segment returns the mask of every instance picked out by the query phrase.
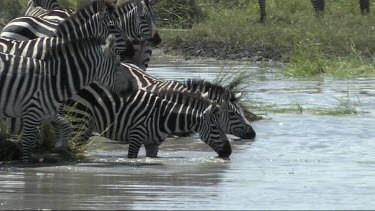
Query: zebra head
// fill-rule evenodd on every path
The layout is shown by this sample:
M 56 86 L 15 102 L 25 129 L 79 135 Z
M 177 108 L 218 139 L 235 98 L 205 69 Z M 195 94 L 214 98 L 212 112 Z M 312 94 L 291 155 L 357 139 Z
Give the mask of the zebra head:
M 245 113 L 243 109 L 238 102 L 242 95 L 242 93 L 237 93 L 235 94 L 226 89 L 221 105 L 223 110 L 223 113 L 221 121 L 225 129 L 226 134 L 231 134 L 239 137 L 243 139 L 251 139 L 255 138 L 256 134 L 250 123 L 247 119 Z
M 218 104 L 215 101 L 205 109 L 202 115 L 202 123 L 198 130 L 201 140 L 207 144 L 221 157 L 229 157 L 232 151 L 231 146 L 222 127 L 220 123 L 221 116 L 222 114 L 222 110 Z
M 139 38 L 143 38 L 147 39 L 152 38 L 155 32 L 155 14 L 152 7 L 158 1 L 154 0 L 133 0 L 125 3 L 117 7 L 115 14 L 121 26 L 126 32 L 130 39 Z
M 131 43 L 121 29 L 117 22 L 114 18 L 113 13 L 115 8 L 114 5 L 107 0 L 95 0 L 85 7 L 82 8 L 59 24 L 55 31 L 57 36 L 64 36 L 72 38 L 76 38 L 81 36 L 88 37 L 106 37 L 110 34 L 114 36 L 116 41 L 115 50 L 116 54 L 118 54 L 123 57 L 128 56 L 134 56 L 134 49 Z
M 246 117 L 244 111 L 238 102 L 240 98 L 241 94 L 239 92 L 238 94 L 234 93 L 229 89 L 222 86 L 218 84 L 214 84 L 204 80 L 191 79 L 187 79 L 183 84 L 189 89 L 195 91 L 208 92 L 209 98 L 211 100 L 215 100 L 221 102 L 221 105 L 223 113 L 220 121 L 227 134 L 231 134 L 239 137 L 245 139 L 250 139 L 255 138 L 256 134 Z

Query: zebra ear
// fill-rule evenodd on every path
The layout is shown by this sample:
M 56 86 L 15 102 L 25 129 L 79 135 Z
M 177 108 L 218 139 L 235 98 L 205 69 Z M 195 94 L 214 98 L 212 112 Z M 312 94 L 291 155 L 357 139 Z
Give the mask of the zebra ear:
M 209 98 L 209 96 L 208 91 L 202 94 L 202 98 L 206 99 L 207 101 Z
M 236 100 L 239 100 L 242 96 L 242 92 L 237 92 L 239 93 L 235 93 L 235 95 L 234 95 Z
M 213 104 L 211 104 L 203 111 L 203 115 L 209 116 L 211 113 L 213 109 L 212 110 Z
M 158 0 L 150 0 L 150 5 L 152 6 L 156 4 L 157 2 L 158 4 Z
M 102 47 L 105 56 L 109 56 L 112 55 L 113 50 L 115 46 L 116 39 L 115 38 L 111 33 L 107 38 L 105 42 L 105 45 L 103 46 Z
M 138 7 L 142 7 L 142 0 L 134 0 L 132 1 L 135 6 Z

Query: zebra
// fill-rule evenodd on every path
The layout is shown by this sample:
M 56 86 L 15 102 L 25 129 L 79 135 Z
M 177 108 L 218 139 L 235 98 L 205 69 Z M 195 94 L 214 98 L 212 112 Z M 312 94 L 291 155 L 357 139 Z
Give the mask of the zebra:
M 258 0 L 259 7 L 260 11 L 260 22 L 263 23 L 265 22 L 266 16 L 266 0 Z
M 325 0 L 311 0 L 311 3 L 314 9 L 316 15 L 318 16 L 322 16 L 324 15 L 325 5 Z
M 116 41 L 115 52 L 122 56 L 121 52 L 125 51 L 125 55 L 130 56 L 132 52 L 132 46 L 127 39 L 127 41 L 122 40 L 122 35 L 118 33 L 119 29 L 114 25 L 112 25 L 111 20 L 112 16 L 105 13 L 102 15 L 98 15 L 97 7 L 103 10 L 107 10 L 109 13 L 113 10 L 113 6 L 101 1 L 97 1 L 81 9 L 73 16 L 71 16 L 61 23 L 57 29 L 57 34 L 59 37 L 45 37 L 36 39 L 29 41 L 18 41 L 2 39 L 0 37 L 0 52 L 26 57 L 30 57 L 43 60 L 50 49 L 64 40 L 61 37 L 68 37 L 72 39 L 74 38 L 96 36 L 106 36 L 110 34 L 115 35 Z M 22 120 L 18 118 L 7 118 L 6 121 L 9 126 L 13 134 L 20 134 L 22 129 Z M 61 142 L 58 137 L 58 142 Z
M 143 38 L 147 39 L 152 38 L 155 32 L 154 19 L 155 15 L 151 7 L 158 1 L 154 0 L 132 0 L 114 8 L 113 15 L 121 28 L 128 37 L 132 39 L 137 38 Z M 55 30 L 60 22 L 53 20 L 49 20 L 45 17 L 41 18 L 37 17 L 19 17 L 9 22 L 3 29 L 0 34 L 0 37 L 17 40 L 28 40 L 40 37 L 47 37 L 55 35 Z
M 61 99 L 67 99 L 63 97 L 70 96 L 81 86 L 89 82 L 88 79 L 93 80 L 94 76 L 99 77 L 87 71 L 93 68 L 102 68 L 104 69 L 95 72 L 102 74 L 104 70 L 108 70 L 108 68 L 112 68 L 104 75 L 104 82 L 108 85 L 113 84 L 114 78 L 114 71 L 112 67 L 114 64 L 106 62 L 106 66 L 101 65 L 100 61 L 108 57 L 100 58 L 95 57 L 95 54 L 87 49 L 87 45 L 82 45 L 77 47 L 73 45 L 68 45 L 70 40 L 63 37 L 58 40 L 56 38 L 56 44 L 52 48 L 48 49 L 43 58 L 39 59 L 35 59 L 31 57 L 25 57 L 3 53 L 2 54 L 6 58 L 10 57 L 13 59 L 3 60 L 2 65 L 4 67 L 2 71 L 2 79 L 5 80 L 6 73 L 10 75 L 9 79 L 13 81 L 19 82 L 19 80 L 27 80 L 17 75 L 17 70 L 28 69 L 22 66 L 26 64 L 20 64 L 16 62 L 26 60 L 33 64 L 46 63 L 45 65 L 41 67 L 43 71 L 50 70 L 51 74 L 43 75 L 42 79 L 46 80 L 46 79 L 50 78 L 56 80 L 48 87 L 58 94 L 59 99 L 51 98 L 54 96 L 48 96 L 47 98 L 56 104 L 56 99 L 58 103 L 62 103 Z M 34 129 L 30 132 L 30 122 L 31 116 L 28 114 L 27 118 L 22 120 L 24 125 L 26 121 L 28 125 L 24 126 L 24 130 L 23 152 L 25 153 L 24 160 L 25 162 L 30 156 L 30 148 L 33 142 L 33 137 L 34 137 L 32 133 Z M 59 55 L 63 58 L 57 58 L 51 57 L 52 53 L 51 52 L 53 49 L 58 50 L 64 49 L 64 46 L 71 50 L 70 55 L 67 55 L 65 49 L 63 55 Z M 55 61 L 56 65 L 70 65 L 70 69 L 63 71 L 59 69 L 47 68 L 46 64 L 50 66 L 54 64 Z M 2 81 L 1 85 L 5 86 L 0 89 L 8 91 L 3 93 L 12 93 L 9 89 L 15 88 L 9 85 L 4 85 L 6 81 Z M 76 74 L 74 75 L 77 79 L 79 78 L 81 80 L 76 80 L 72 83 L 66 84 L 64 82 L 68 82 L 72 80 L 71 75 L 69 75 L 70 72 Z M 21 113 L 13 112 L 13 116 L 6 113 L 2 116 L 11 117 L 21 117 Z M 60 116 L 56 114 L 56 121 L 57 127 L 61 127 L 61 123 L 62 121 Z M 6 68 L 9 68 L 9 64 L 14 65 L 14 76 L 12 75 L 10 69 L 8 72 Z M 88 61 L 82 62 L 77 62 L 77 58 L 81 57 L 83 56 L 88 59 Z M 113 49 L 115 44 L 115 39 L 112 35 L 111 45 Z M 23 86 L 32 85 L 35 86 L 29 88 L 30 92 L 36 86 L 31 82 Z M 43 93 L 46 91 L 38 89 L 38 93 L 48 94 L 50 93 Z M 62 78 L 63 82 L 57 81 L 57 76 Z M 121 80 L 123 76 L 116 76 L 117 80 Z M 65 58 L 67 63 L 66 64 L 60 61 Z M 30 93 L 24 92 L 29 95 L 24 97 L 28 100 Z M 116 62 L 120 62 L 112 58 L 112 63 Z M 26 65 L 26 67 L 34 68 L 34 66 Z M 76 58 L 69 58 L 73 55 L 78 57 Z M 121 85 L 115 85 L 118 87 L 123 87 L 122 83 Z M 95 50 L 102 50 L 105 48 L 101 47 L 101 48 Z M 61 90 L 54 90 L 58 88 L 62 88 L 62 92 Z M 28 77 L 27 73 L 26 75 L 21 75 L 24 77 Z M 52 111 L 55 112 L 52 108 L 47 108 Z M 118 88 L 118 91 L 125 88 Z M 62 141 L 61 141 L 62 145 L 66 144 Z M 64 137 L 59 140 L 63 140 L 66 138 Z M 104 49 L 108 51 L 108 47 Z M 103 77 L 98 79 L 103 80 Z M 9 110 L 9 107 L 4 108 Z M 36 124 L 31 124 L 32 127 Z M 17 69 L 18 66 L 21 69 Z M 39 115 L 37 118 L 41 118 Z M 30 108 L 24 107 L 28 109 Z M 55 54 L 61 53 L 61 52 Z M 64 74 L 61 73 L 64 72 Z
M 35 137 L 36 127 L 43 122 L 50 121 L 53 117 L 58 131 L 57 135 L 62 141 L 60 146 L 56 146 L 65 151 L 69 130 L 69 126 L 63 117 L 57 114 L 57 110 L 62 103 L 74 95 L 78 91 L 92 82 L 97 81 L 109 87 L 115 87 L 119 90 L 127 89 L 122 84 L 124 79 L 118 67 L 120 61 L 117 54 L 112 52 L 114 47 L 115 40 L 113 36 L 109 36 L 104 44 L 102 37 L 85 38 L 62 41 L 57 45 L 50 49 L 43 60 L 39 60 L 28 57 L 23 57 L 4 53 L 0 53 L 0 116 L 22 118 L 23 126 L 22 149 L 24 162 L 28 162 L 32 151 L 31 149 L 35 141 Z M 85 60 L 78 60 L 78 58 L 85 58 Z
M 83 127 L 84 134 L 90 133 L 94 130 L 101 133 L 105 137 L 115 140 L 124 142 L 129 144 L 128 158 L 137 158 L 140 147 L 144 143 L 147 157 L 156 157 L 159 145 L 173 132 L 193 131 L 199 133 L 201 140 L 213 148 L 216 153 L 221 157 L 229 157 L 231 153 L 231 146 L 222 129 L 219 123 L 219 119 L 222 112 L 219 105 L 205 98 L 204 95 L 191 92 L 185 92 L 176 90 L 164 89 L 159 90 L 159 94 L 157 94 L 138 89 L 139 90 L 130 91 L 126 97 L 121 97 L 110 92 L 109 90 L 97 83 L 92 83 L 72 98 L 68 100 L 64 109 L 69 116 L 71 116 L 74 132 L 79 133 Z M 180 104 L 174 101 L 167 100 L 168 97 L 173 98 L 178 97 L 184 102 Z
M 222 106 L 223 112 L 221 122 L 226 133 L 234 135 L 244 139 L 251 139 L 255 138 L 256 134 L 246 117 L 243 108 L 238 104 L 241 97 L 241 93 L 234 93 L 227 89 L 217 84 L 213 84 L 204 80 L 188 79 L 182 82 L 173 81 L 165 81 L 157 79 L 144 72 L 138 67 L 132 64 L 126 63 L 122 63 L 121 65 L 125 74 L 132 86 L 136 89 L 141 89 L 150 92 L 157 93 L 159 89 L 166 89 L 183 91 L 187 90 L 191 91 L 208 92 L 210 100 L 225 101 Z M 169 99 L 174 101 L 177 99 Z
M 360 8 L 362 15 L 370 15 L 370 0 L 359 0 L 360 6 Z

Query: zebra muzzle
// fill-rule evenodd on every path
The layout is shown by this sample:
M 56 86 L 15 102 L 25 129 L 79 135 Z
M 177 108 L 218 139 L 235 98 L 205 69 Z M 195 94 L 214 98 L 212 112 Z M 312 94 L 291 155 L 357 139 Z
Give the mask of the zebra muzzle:
M 218 153 L 219 157 L 221 157 L 226 158 L 230 156 L 232 152 L 231 146 L 229 142 L 230 141 L 224 141 L 224 144 L 222 149 L 215 151 Z

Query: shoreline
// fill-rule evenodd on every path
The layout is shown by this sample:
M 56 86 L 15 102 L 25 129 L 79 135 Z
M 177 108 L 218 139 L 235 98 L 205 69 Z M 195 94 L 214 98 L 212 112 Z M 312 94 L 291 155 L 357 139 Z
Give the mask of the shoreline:
M 184 60 L 195 60 L 204 59 L 220 61 L 256 62 L 279 62 L 286 63 L 290 60 L 288 55 L 290 48 L 285 46 L 265 45 L 255 45 L 249 44 L 241 45 L 237 43 L 227 43 L 215 41 L 198 41 L 198 42 L 182 40 L 174 41 L 169 40 L 165 42 L 162 37 L 162 42 L 154 48 L 154 52 L 161 52 L 168 56 L 174 56 L 182 58 Z

